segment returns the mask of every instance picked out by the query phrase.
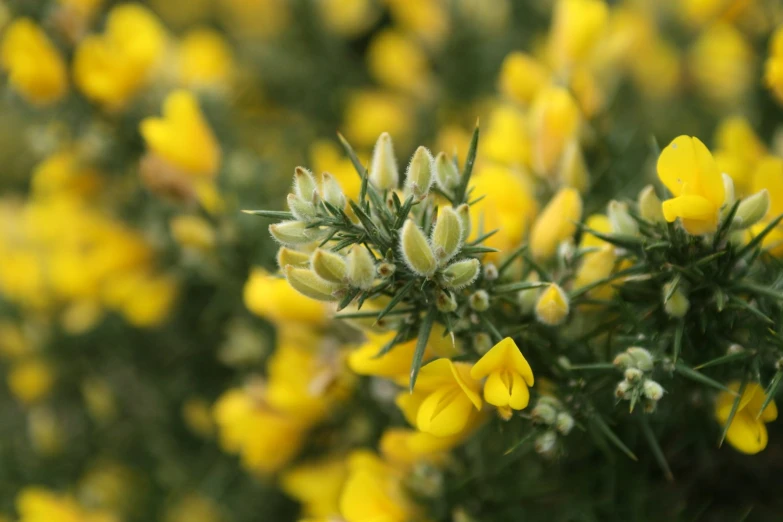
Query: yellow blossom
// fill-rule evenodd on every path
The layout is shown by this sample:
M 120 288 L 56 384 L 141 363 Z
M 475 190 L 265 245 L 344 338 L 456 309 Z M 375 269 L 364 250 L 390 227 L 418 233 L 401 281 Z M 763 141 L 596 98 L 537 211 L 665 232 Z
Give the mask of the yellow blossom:
M 163 104 L 163 118 L 145 118 L 140 125 L 140 131 L 150 149 L 156 154 L 183 171 L 194 176 L 210 178 L 216 174 L 219 167 L 221 153 L 219 145 L 208 123 L 204 117 L 193 94 L 183 90 L 178 90 L 169 94 Z
M 35 452 L 43 456 L 52 456 L 61 454 L 64 444 L 65 439 L 63 431 L 63 423 L 55 414 L 53 410 L 45 405 L 38 405 L 31 408 L 28 414 L 27 421 L 27 431 L 31 445 Z
M 646 49 L 638 54 L 644 55 L 645 59 L 633 59 L 629 64 L 631 75 L 636 85 L 645 96 L 655 99 L 665 98 L 674 94 L 681 81 L 681 69 L 680 56 L 676 47 L 661 39 L 657 39 Z
M 420 0 L 413 2 L 406 0 L 386 0 L 391 16 L 398 26 L 413 33 L 431 46 L 436 46 L 442 43 L 450 28 L 450 17 L 445 4 L 440 0 Z
M 411 128 L 413 121 L 410 104 L 404 97 L 387 91 L 380 91 L 366 90 L 353 93 L 348 99 L 347 106 L 344 113 L 344 125 L 345 135 L 353 146 L 361 148 L 368 148 L 372 146 L 383 132 L 388 132 L 397 144 L 404 141 Z
M 58 0 L 58 3 L 67 8 L 70 9 L 81 17 L 85 19 L 91 18 L 104 2 L 104 0 Z
M 286 471 L 283 475 L 281 481 L 281 487 L 285 493 L 299 501 L 303 506 L 303 515 L 314 518 L 334 516 L 339 515 L 339 503 L 340 495 L 348 473 L 348 466 L 345 458 L 331 457 L 317 461 L 307 462 Z
M 244 302 L 248 309 L 255 314 L 279 324 L 303 323 L 318 326 L 326 323 L 326 306 L 322 303 L 308 298 L 293 290 L 285 279 L 271 275 L 259 268 L 255 268 L 251 273 L 244 287 Z
M 555 172 L 566 144 L 577 136 L 579 128 L 581 117 L 577 103 L 568 91 L 561 87 L 547 87 L 539 92 L 533 102 L 529 116 L 530 120 L 531 154 L 532 165 L 536 174 L 543 177 L 552 176 Z
M 768 436 L 765 424 L 776 420 L 778 411 L 774 400 L 769 402 L 762 413 L 761 408 L 766 398 L 763 388 L 757 383 L 752 382 L 747 384 L 743 393 L 731 424 L 726 435 L 726 440 L 737 450 L 746 454 L 755 454 L 761 451 L 767 446 Z M 727 386 L 733 393 L 721 392 L 717 399 L 715 407 L 715 416 L 718 422 L 723 425 L 727 422 L 734 405 L 737 394 L 741 386 L 740 381 L 734 381 Z
M 783 102 L 783 25 L 774 32 L 769 45 L 769 55 L 765 63 L 764 81 L 767 87 L 771 89 L 773 93 L 782 104 Z
M 715 159 L 720 171 L 727 174 L 732 178 L 737 196 L 742 197 L 750 194 L 753 175 L 758 162 L 766 153 L 766 147 L 757 136 L 747 120 L 742 117 L 733 117 L 722 120 L 716 132 L 715 141 L 716 146 Z
M 112 296 L 113 306 L 132 325 L 143 328 L 156 326 L 162 323 L 168 316 L 177 295 L 177 286 L 175 280 L 171 277 L 163 275 L 153 275 L 142 273 L 130 273 L 109 283 L 113 288 L 109 292 Z
M 570 306 L 568 297 L 560 286 L 555 283 L 550 283 L 541 294 L 536 302 L 535 311 L 537 319 L 544 324 L 551 326 L 555 326 L 560 324 L 568 317 Z
M 19 522 L 119 522 L 118 518 L 111 514 L 104 512 L 91 512 L 86 510 L 81 506 L 70 496 L 56 494 L 42 488 L 34 487 L 29 487 L 22 490 L 16 498 L 16 505 L 19 516 Z
M 420 462 L 426 462 L 434 464 L 440 464 L 446 459 L 450 450 L 459 445 L 471 434 L 473 425 L 477 426 L 479 422 L 473 422 L 468 428 L 454 435 L 442 437 L 423 432 L 415 429 L 401 428 L 390 428 L 383 433 L 379 445 L 381 452 L 390 463 L 401 468 L 408 468 Z M 480 421 L 480 417 L 475 418 Z
M 502 94 L 523 105 L 529 104 L 538 92 L 545 86 L 549 79 L 549 71 L 539 61 L 527 54 L 517 51 L 507 55 L 503 62 L 498 82 L 498 89 Z
M 319 0 L 316 4 L 320 18 L 325 27 L 331 31 L 342 36 L 353 37 L 361 34 L 371 27 L 381 13 L 374 0 Z
M 738 103 L 755 81 L 753 53 L 752 49 L 741 32 L 728 23 L 716 23 L 704 31 L 690 50 L 689 57 L 689 65 L 697 85 L 704 94 L 714 102 L 727 105 Z
M 555 6 L 549 44 L 549 51 L 554 69 L 560 72 L 566 72 L 577 63 L 587 57 L 598 39 L 602 35 L 608 16 L 608 8 L 604 0 L 558 0 Z
M 573 283 L 573 288 L 578 289 L 590 285 L 599 280 L 606 278 L 613 272 L 617 257 L 614 246 L 607 243 L 593 234 L 586 232 L 582 235 L 580 247 L 597 249 L 584 254 L 580 266 Z M 611 224 L 608 218 L 602 214 L 595 214 L 588 217 L 584 225 L 590 229 L 600 233 L 611 234 Z M 592 298 L 601 299 L 610 297 L 613 289 L 609 283 L 592 289 L 589 293 Z
M 448 359 L 441 358 L 424 365 L 420 371 L 413 393 L 403 392 L 398 396 L 397 403 L 409 419 L 413 419 L 415 411 L 415 424 L 420 431 L 440 437 L 455 435 L 465 430 L 476 417 L 481 409 L 482 403 L 479 393 L 481 383 L 470 376 L 470 364 L 461 362 L 455 363 Z
M 403 489 L 402 478 L 399 472 L 372 454 L 362 453 L 353 455 L 349 462 L 349 472 L 339 500 L 340 514 L 346 522 L 367 522 L 371 521 L 386 522 L 408 522 L 414 517 L 415 508 Z
M 179 72 L 182 83 L 189 87 L 216 87 L 225 86 L 230 79 L 234 68 L 232 52 L 224 38 L 220 33 L 210 29 L 195 29 L 185 35 L 179 47 Z
M 559 243 L 573 236 L 576 230 L 576 225 L 582 217 L 582 201 L 578 191 L 570 187 L 563 187 L 556 193 L 536 219 L 530 235 L 530 246 L 533 256 L 540 259 L 546 259 L 551 257 L 556 253 Z
M 14 364 L 10 369 L 7 378 L 8 386 L 11 392 L 24 404 L 29 405 L 39 401 L 48 395 L 54 383 L 54 375 L 50 366 L 38 358 L 23 360 Z
M 482 156 L 512 167 L 528 167 L 530 160 L 530 140 L 527 129 L 527 122 L 524 112 L 508 104 L 497 106 L 490 114 L 488 126 L 482 136 L 483 142 Z
M 663 202 L 662 209 L 666 220 L 671 223 L 679 217 L 685 229 L 692 234 L 704 234 L 716 231 L 719 210 L 724 203 L 725 195 L 724 184 L 716 163 L 708 149 L 699 139 L 686 136 L 678 136 L 662 152 L 658 160 L 657 169 L 659 178 L 675 198 Z
M 753 178 L 751 193 L 755 193 L 766 188 L 769 193 L 770 204 L 766 219 L 752 227 L 752 232 L 757 235 L 767 226 L 769 221 L 783 214 L 783 159 L 773 156 L 766 156 L 758 162 Z M 764 237 L 763 246 L 777 256 L 783 255 L 783 227 L 779 225 Z
M 18 18 L 6 29 L 0 47 L 0 61 L 4 69 L 8 72 L 10 84 L 30 103 L 43 106 L 55 102 L 63 97 L 67 90 L 67 75 L 64 61 L 59 51 L 52 43 L 41 28 L 28 18 Z
M 241 38 L 252 39 L 267 39 L 278 35 L 288 27 L 292 18 L 290 1 L 285 0 L 221 0 L 218 5 L 221 17 L 228 26 L 229 32 Z M 196 0 L 190 0 L 187 4 L 196 3 Z M 172 0 L 166 0 L 169 4 Z
M 486 353 L 473 366 L 470 371 L 470 376 L 477 381 L 487 377 L 484 387 L 484 400 L 498 408 L 504 418 L 509 418 L 512 410 L 521 410 L 527 407 L 529 400 L 529 387 L 533 386 L 534 380 L 532 369 L 512 338 L 506 337 Z
M 63 150 L 48 157 L 35 167 L 32 174 L 32 191 L 36 197 L 48 197 L 68 195 L 79 197 L 91 197 L 96 195 L 103 186 L 103 181 L 100 174 L 82 162 L 74 150 Z
M 180 215 L 171 219 L 169 223 L 172 235 L 179 245 L 188 248 L 192 248 L 204 251 L 208 251 L 214 247 L 216 239 L 215 232 L 209 222 L 199 216 L 191 215 Z
M 401 32 L 393 29 L 387 29 L 379 32 L 374 36 L 367 50 L 367 57 L 369 72 L 379 83 L 385 86 L 418 95 L 425 94 L 430 82 L 430 69 L 427 57 L 423 50 L 413 39 Z

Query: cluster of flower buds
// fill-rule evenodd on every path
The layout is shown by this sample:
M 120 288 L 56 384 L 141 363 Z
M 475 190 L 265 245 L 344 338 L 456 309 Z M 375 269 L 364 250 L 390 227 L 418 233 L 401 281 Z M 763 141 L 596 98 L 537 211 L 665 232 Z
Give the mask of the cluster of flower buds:
M 538 400 L 536 405 L 531 412 L 533 422 L 546 428 L 541 434 L 537 436 L 534 442 L 535 450 L 540 454 L 546 456 L 552 456 L 556 455 L 558 436 L 564 436 L 568 435 L 575 425 L 574 419 L 559 400 L 550 396 L 541 396 Z
M 654 360 L 649 351 L 640 347 L 630 347 L 623 352 L 617 355 L 613 362 L 616 367 L 624 372 L 624 379 L 619 382 L 615 390 L 615 394 L 618 399 L 631 401 L 631 411 L 641 399 L 644 404 L 644 409 L 647 414 L 654 411 L 659 400 L 663 397 L 664 391 L 661 385 L 649 377 L 654 369 Z

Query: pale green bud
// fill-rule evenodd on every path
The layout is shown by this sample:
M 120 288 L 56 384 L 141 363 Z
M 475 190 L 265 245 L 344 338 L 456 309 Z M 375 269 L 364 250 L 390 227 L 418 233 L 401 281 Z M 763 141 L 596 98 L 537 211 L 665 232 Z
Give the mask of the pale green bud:
M 561 287 L 555 283 L 550 283 L 546 289 L 542 292 L 537 301 L 535 309 L 536 316 L 539 322 L 550 326 L 554 326 L 563 322 L 569 313 L 569 301 L 568 297 Z
M 654 360 L 649 351 L 644 348 L 638 347 L 630 347 L 625 351 L 633 360 L 634 366 L 643 372 L 647 372 L 652 370 L 654 366 Z
M 322 174 L 322 198 L 327 202 L 339 209 L 343 209 L 346 204 L 346 199 L 343 191 L 338 181 L 330 174 L 326 172 Z
M 411 194 L 419 200 L 424 199 L 427 195 L 433 182 L 433 165 L 434 161 L 430 152 L 426 147 L 419 146 L 412 157 L 407 170 L 405 182 L 406 193 Z
M 534 442 L 534 447 L 537 453 L 546 456 L 551 455 L 554 450 L 557 440 L 557 434 L 553 431 L 547 431 L 536 438 Z
M 318 229 L 307 229 L 305 223 L 300 221 L 285 221 L 279 223 L 270 225 L 269 228 L 270 233 L 276 240 L 285 245 L 296 245 L 310 243 L 318 236 Z
M 393 263 L 383 262 L 377 265 L 377 272 L 380 277 L 384 278 L 388 278 L 392 276 L 396 271 L 396 267 Z
M 558 432 L 559 432 L 563 435 L 568 435 L 573 428 L 575 424 L 573 417 L 569 414 L 565 412 L 562 412 L 557 415 L 557 417 L 555 425 Z
M 634 367 L 635 363 L 634 359 L 626 352 L 621 352 L 623 353 L 618 354 L 613 361 L 613 365 L 619 369 L 624 369 Z
M 399 176 L 396 158 L 394 155 L 392 139 L 388 133 L 384 132 L 379 137 L 374 148 L 370 167 L 369 180 L 377 189 L 384 190 L 389 190 L 397 188 L 399 180 Z
M 476 311 L 481 312 L 486 311 L 489 307 L 489 294 L 484 290 L 478 290 L 472 294 L 469 298 L 469 304 L 472 309 Z
M 615 389 L 615 396 L 619 399 L 625 399 L 630 398 L 631 389 L 632 385 L 628 381 L 624 380 L 618 383 Z
M 375 263 L 373 258 L 367 249 L 359 245 L 355 245 L 350 251 L 347 256 L 348 272 L 348 279 L 352 286 L 367 290 L 373 286 L 375 271 Z
M 587 167 L 578 139 L 572 139 L 566 146 L 561 157 L 559 167 L 559 178 L 562 185 L 574 188 L 580 192 L 584 192 L 587 188 L 589 183 L 589 173 Z
M 665 221 L 662 209 L 662 202 L 656 194 L 653 185 L 648 185 L 643 188 L 638 197 L 638 207 L 641 217 L 645 220 L 651 223 L 664 223 Z
M 317 275 L 311 270 L 303 268 L 296 268 L 289 265 L 284 268 L 285 275 L 292 288 L 304 295 L 313 299 L 321 301 L 333 301 L 337 300 L 336 294 L 344 288 L 342 285 L 330 282 L 323 279 Z
M 316 218 L 317 214 L 315 206 L 295 194 L 288 194 L 287 199 L 288 206 L 291 212 L 297 220 L 308 222 Z
M 608 205 L 607 210 L 607 216 L 609 219 L 613 233 L 628 236 L 634 236 L 638 235 L 639 231 L 638 223 L 629 215 L 627 204 L 612 199 Z
M 311 258 L 311 266 L 314 272 L 323 279 L 335 283 L 345 283 L 348 271 L 346 261 L 338 254 L 324 250 L 319 248 L 314 251 Z
M 556 398 L 552 396 L 545 395 L 538 398 L 537 405 L 546 404 L 555 409 L 561 409 L 563 406 L 561 402 Z
M 452 312 L 456 310 L 458 305 L 454 296 L 450 292 L 446 291 L 442 291 L 437 294 L 436 300 L 436 305 L 437 309 L 441 312 L 446 313 Z
M 296 167 L 294 177 L 294 191 L 296 195 L 304 201 L 313 203 L 318 200 L 317 184 L 311 172 L 303 167 Z
M 663 397 L 664 391 L 660 384 L 648 378 L 643 384 L 643 392 L 645 397 L 653 401 L 659 401 Z
M 721 175 L 724 187 L 724 211 L 727 212 L 736 201 L 735 188 L 733 180 L 728 174 L 724 173 Z
M 680 318 L 685 316 L 689 309 L 689 300 L 679 285 L 678 287 L 664 304 L 664 308 L 667 314 L 672 317 Z M 664 284 L 663 293 L 664 298 L 670 293 L 672 282 Z
M 499 272 L 497 266 L 493 263 L 489 262 L 484 265 L 483 270 L 484 278 L 488 281 L 493 281 L 497 280 L 499 276 Z
M 435 179 L 436 183 L 441 190 L 447 194 L 452 194 L 453 190 L 459 185 L 460 180 L 460 176 L 452 161 L 449 159 L 445 153 L 441 152 L 435 157 Z
M 734 343 L 729 346 L 727 350 L 727 354 L 735 354 L 740 353 L 745 351 L 745 349 L 742 345 L 735 343 Z
M 555 423 L 557 416 L 556 410 L 549 404 L 539 402 L 533 409 L 531 412 L 532 417 L 535 422 L 550 425 Z
M 539 289 L 535 288 L 529 288 L 531 289 L 520 290 L 517 295 L 517 301 L 523 314 L 527 314 L 531 313 L 534 309 L 539 295 Z
M 278 251 L 276 258 L 279 267 L 283 268 L 287 265 L 291 265 L 297 267 L 308 267 L 310 263 L 310 255 L 306 253 L 297 251 L 286 247 L 281 247 Z
M 640 382 L 643 376 L 643 372 L 637 368 L 629 368 L 624 371 L 624 376 L 627 381 L 631 383 L 635 383 Z
M 461 244 L 461 228 L 459 218 L 455 210 L 451 207 L 447 206 L 440 209 L 437 220 L 432 232 L 431 238 L 432 248 L 436 258 L 441 266 L 455 255 Z
M 451 263 L 443 272 L 443 277 L 445 285 L 450 288 L 458 289 L 468 286 L 473 283 L 478 276 L 480 271 L 480 262 L 476 259 L 468 259 Z
M 770 203 L 769 193 L 767 189 L 763 189 L 755 194 L 744 199 L 740 202 L 733 220 L 733 228 L 741 230 L 752 226 L 765 217 L 769 209 Z
M 435 272 L 437 265 L 434 255 L 425 235 L 419 227 L 412 220 L 407 220 L 403 226 L 401 234 L 401 251 L 404 259 L 409 268 L 417 274 L 429 277 Z
M 473 336 L 473 345 L 474 349 L 479 355 L 483 355 L 489 351 L 494 345 L 492 338 L 488 334 L 483 332 L 479 332 Z
M 461 233 L 460 240 L 464 243 L 467 239 L 471 232 L 471 222 L 469 205 L 465 204 L 461 204 L 456 210 L 460 221 Z

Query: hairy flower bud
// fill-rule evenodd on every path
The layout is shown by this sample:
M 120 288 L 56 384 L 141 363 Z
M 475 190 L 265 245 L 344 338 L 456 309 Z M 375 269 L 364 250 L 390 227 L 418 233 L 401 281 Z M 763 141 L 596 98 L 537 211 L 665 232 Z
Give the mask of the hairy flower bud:
M 374 148 L 370 167 L 369 180 L 375 187 L 381 190 L 390 190 L 398 187 L 399 176 L 396 158 L 394 155 L 393 145 L 391 137 L 388 133 L 384 132 L 379 136 Z
M 557 434 L 553 431 L 547 431 L 537 437 L 534 442 L 534 446 L 537 453 L 541 455 L 551 455 L 555 447 L 557 440 Z
M 622 352 L 615 357 L 613 361 L 614 366 L 619 369 L 624 369 L 636 366 L 633 358 L 626 352 Z
M 345 283 L 348 271 L 347 264 L 344 258 L 338 254 L 324 250 L 319 248 L 314 251 L 311 258 L 311 267 L 316 274 L 323 279 L 335 283 Z
M 452 207 L 448 206 L 440 209 L 437 220 L 432 232 L 431 241 L 435 256 L 441 266 L 455 255 L 460 246 L 461 232 L 461 227 L 457 213 Z
M 479 332 L 473 336 L 473 343 L 474 349 L 479 355 L 483 355 L 489 351 L 494 345 L 492 339 L 488 334 L 483 332 Z
M 461 204 L 456 210 L 460 221 L 461 233 L 460 240 L 464 243 L 467 239 L 471 232 L 471 222 L 469 205 L 465 204 Z
M 633 360 L 634 366 L 643 372 L 647 372 L 652 370 L 654 366 L 654 361 L 652 356 L 649 351 L 644 348 L 638 347 L 630 347 L 625 351 Z
M 550 283 L 548 287 L 544 290 L 538 299 L 535 309 L 537 319 L 542 323 L 552 326 L 558 325 L 564 321 L 569 312 L 569 299 L 561 287 L 555 283 Z
M 441 152 L 435 157 L 435 179 L 436 183 L 441 190 L 447 194 L 452 194 L 453 190 L 459 185 L 460 176 L 452 161 L 449 159 L 445 153 Z
M 313 242 L 317 237 L 317 229 L 306 229 L 306 223 L 299 221 L 285 221 L 279 223 L 270 225 L 269 228 L 270 233 L 276 240 L 285 245 L 298 245 Z
M 732 223 L 734 229 L 745 229 L 752 226 L 765 217 L 769 209 L 770 203 L 770 197 L 767 189 L 763 189 L 753 195 L 746 198 L 741 201 L 738 207 Z
M 640 214 L 643 219 L 651 223 L 664 223 L 665 221 L 662 210 L 662 203 L 656 194 L 653 185 L 648 185 L 643 188 L 638 197 L 638 209 Z
M 478 290 L 472 294 L 469 298 L 469 304 L 471 308 L 476 311 L 481 312 L 486 311 L 489 307 L 489 294 L 484 290 Z
M 560 412 L 557 416 L 555 424 L 556 429 L 563 435 L 568 435 L 573 428 L 575 424 L 573 417 L 569 414 L 565 412 Z
M 311 172 L 303 167 L 296 167 L 294 175 L 294 193 L 305 202 L 313 203 L 317 201 L 318 195 L 316 182 Z
M 347 259 L 347 273 L 349 282 L 352 286 L 367 290 L 373 286 L 375 271 L 375 263 L 373 257 L 365 247 L 355 244 L 348 254 Z
M 493 281 L 497 280 L 499 276 L 499 272 L 497 266 L 493 263 L 490 262 L 485 264 L 483 268 L 483 272 L 484 278 L 488 281 Z
M 727 212 L 736 201 L 735 188 L 733 178 L 726 173 L 722 173 L 721 177 L 724 187 L 724 194 L 723 211 Z
M 531 416 L 535 422 L 548 425 L 554 424 L 557 417 L 557 412 L 551 405 L 539 402 L 533 409 L 531 412 Z
M 445 286 L 455 289 L 466 287 L 473 283 L 478 276 L 480 271 L 480 262 L 476 259 L 467 259 L 451 263 L 443 272 L 443 277 Z
M 629 368 L 625 370 L 624 375 L 625 379 L 630 383 L 635 383 L 640 382 L 643 376 L 643 372 L 637 368 Z
M 653 401 L 658 401 L 663 397 L 664 391 L 660 384 L 648 378 L 643 384 L 643 392 L 645 397 Z
M 316 218 L 317 214 L 315 206 L 295 194 L 288 194 L 287 201 L 288 206 L 291 212 L 297 220 L 307 222 L 311 221 Z
M 418 274 L 429 277 L 435 272 L 437 265 L 435 257 L 425 235 L 417 225 L 411 220 L 407 220 L 403 226 L 401 234 L 401 251 L 404 259 L 409 268 Z
M 388 278 L 392 276 L 396 271 L 396 267 L 393 263 L 383 262 L 377 265 L 377 274 L 382 278 Z
M 322 188 L 321 193 L 323 200 L 339 209 L 343 209 L 346 204 L 346 199 L 342 188 L 337 180 L 332 175 L 327 172 L 322 174 Z
M 343 288 L 341 285 L 327 281 L 321 278 L 312 271 L 304 268 L 296 268 L 289 265 L 284 268 L 285 275 L 291 287 L 305 296 L 321 301 L 333 301 L 337 300 L 336 293 Z
M 618 383 L 615 389 L 615 396 L 619 399 L 624 399 L 629 398 L 630 393 L 631 385 L 628 381 L 624 380 Z
M 582 213 L 582 201 L 578 191 L 569 187 L 561 188 L 549 202 L 537 218 L 531 231 L 530 240 L 530 248 L 533 255 L 536 259 L 549 259 L 555 254 L 560 243 L 573 235 L 576 230 L 576 222 L 580 220 Z
M 668 300 L 664 302 L 664 308 L 667 314 L 671 316 L 671 317 L 680 318 L 685 316 L 689 309 L 690 304 L 688 299 L 681 287 L 678 286 L 671 295 Z M 670 293 L 672 282 L 664 284 L 663 293 L 664 299 Z
M 285 247 L 281 247 L 278 251 L 276 258 L 278 267 L 283 268 L 287 265 L 291 265 L 297 267 L 305 267 L 309 266 L 311 256 L 307 253 L 298 251 Z
M 427 195 L 433 182 L 433 167 L 434 160 L 430 152 L 427 148 L 420 146 L 415 152 L 409 164 L 406 175 L 405 184 L 406 193 L 411 194 L 419 200 L 424 199 Z
M 455 298 L 451 292 L 445 291 L 440 291 L 436 297 L 436 306 L 440 312 L 447 313 L 452 312 L 456 310 L 458 305 Z
M 634 236 L 638 235 L 639 231 L 638 223 L 629 215 L 627 204 L 613 200 L 608 204 L 607 211 L 607 216 L 611 224 L 612 233 L 629 236 Z

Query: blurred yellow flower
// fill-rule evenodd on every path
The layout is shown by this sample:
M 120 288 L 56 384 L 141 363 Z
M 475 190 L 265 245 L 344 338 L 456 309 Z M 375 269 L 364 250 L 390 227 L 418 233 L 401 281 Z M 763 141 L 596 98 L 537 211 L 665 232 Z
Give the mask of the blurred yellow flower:
M 540 259 L 549 259 L 556 253 L 559 243 L 573 236 L 576 231 L 577 223 L 581 220 L 582 212 L 582 200 L 578 191 L 570 187 L 563 187 L 556 193 L 537 217 L 530 234 L 530 250 L 534 257 Z
M 179 245 L 185 248 L 191 248 L 203 251 L 210 251 L 215 245 L 216 240 L 215 233 L 210 223 L 202 217 L 194 215 L 180 215 L 172 218 L 169 223 L 172 236 Z
M 716 131 L 715 140 L 716 150 L 714 156 L 720 172 L 728 174 L 733 180 L 737 197 L 743 197 L 751 193 L 752 178 L 757 165 L 766 152 L 766 147 L 757 136 L 745 117 L 730 117 L 722 120 Z
M 81 386 L 81 390 L 85 405 L 88 412 L 94 420 L 100 423 L 106 423 L 114 419 L 117 414 L 117 402 L 113 391 L 108 382 L 104 379 L 98 377 L 94 377 L 85 380 Z
M 586 252 L 582 257 L 581 263 L 573 282 L 573 289 L 581 289 L 609 276 L 614 270 L 617 258 L 614 246 L 605 242 L 589 232 L 585 232 L 582 236 L 580 247 L 597 249 L 590 252 Z M 603 234 L 612 234 L 611 225 L 608 218 L 602 214 L 595 214 L 588 217 L 585 223 L 586 227 Z M 588 295 L 596 299 L 605 299 L 610 297 L 613 290 L 610 284 L 604 284 L 590 290 Z
M 177 295 L 177 285 L 174 278 L 166 275 L 153 275 L 140 272 L 132 272 L 107 282 L 106 296 L 108 305 L 115 309 L 132 325 L 143 328 L 156 326 L 160 324 L 168 317 Z
M 44 31 L 29 18 L 18 18 L 5 29 L 3 38 L 0 44 L 0 62 L 9 75 L 9 83 L 30 103 L 43 106 L 58 101 L 66 94 L 68 83 L 65 63 L 59 51 L 49 39 Z
M 369 148 L 373 146 L 380 135 L 384 132 L 388 132 L 397 144 L 403 143 L 410 138 L 409 133 L 413 124 L 413 117 L 411 103 L 403 96 L 386 91 L 372 90 L 356 91 L 349 96 L 344 114 L 344 121 L 343 126 L 345 134 L 352 146 L 360 148 Z
M 716 23 L 703 31 L 699 38 L 689 51 L 688 61 L 689 67 L 698 88 L 713 102 L 726 105 L 739 103 L 755 81 L 754 55 L 752 49 L 741 32 L 728 23 Z
M 317 0 L 315 3 L 320 19 L 326 28 L 339 35 L 349 37 L 355 37 L 367 31 L 377 20 L 381 12 L 375 0 Z
M 16 496 L 16 507 L 19 514 L 19 522 L 119 522 L 119 519 L 112 514 L 103 512 L 91 512 L 86 510 L 81 506 L 70 496 L 56 494 L 42 488 L 34 487 L 27 487 Z
M 530 163 L 530 140 L 528 132 L 526 115 L 523 111 L 509 104 L 503 104 L 494 108 L 490 114 L 486 129 L 482 129 L 482 156 L 511 167 L 520 168 L 527 168 Z
M 81 91 L 89 98 L 110 110 L 122 109 L 128 102 L 149 80 L 157 64 L 161 60 L 166 42 L 165 30 L 155 16 L 148 8 L 136 3 L 127 3 L 113 7 L 109 13 L 103 34 L 88 36 L 80 43 L 74 54 L 73 69 L 74 81 Z
M 603 34 L 608 16 L 608 8 L 604 0 L 558 0 L 555 6 L 551 30 L 549 36 L 549 56 L 554 69 L 560 73 L 568 73 L 573 66 L 587 58 L 599 37 Z
M 383 457 L 391 464 L 402 468 L 408 468 L 418 463 L 425 462 L 436 464 L 442 463 L 447 457 L 449 451 L 463 442 L 471 433 L 471 427 L 451 436 L 440 437 L 414 429 L 402 428 L 390 428 L 383 432 L 379 445 Z M 478 421 L 472 424 L 478 425 Z
M 210 498 L 200 494 L 192 493 L 181 498 L 166 510 L 163 520 L 163 522 L 222 522 L 225 520 L 218 505 Z
M 477 381 L 487 377 L 483 390 L 485 401 L 497 407 L 502 417 L 506 419 L 510 418 L 513 410 L 521 410 L 527 407 L 530 395 L 528 388 L 534 385 L 534 377 L 531 367 L 513 340 L 507 337 L 498 343 L 479 359 L 470 370 L 470 376 Z
M 545 88 L 539 92 L 533 102 L 529 116 L 530 120 L 531 156 L 533 168 L 536 174 L 543 177 L 552 176 L 555 172 L 566 144 L 577 136 L 579 129 L 581 117 L 579 107 L 570 93 L 565 88 L 553 86 Z
M 254 268 L 251 273 L 244 287 L 244 302 L 248 309 L 255 314 L 278 324 L 302 323 L 317 326 L 323 325 L 327 318 L 327 306 L 323 303 L 310 299 L 295 291 L 284 278 L 276 277 L 259 268 Z
M 69 195 L 88 198 L 96 195 L 103 187 L 103 180 L 98 172 L 83 163 L 75 151 L 67 149 L 51 155 L 35 167 L 32 173 L 32 191 L 36 197 L 44 197 Z
M 286 0 L 218 0 L 213 2 L 221 15 L 231 34 L 244 39 L 265 39 L 277 36 L 289 26 L 292 16 L 290 3 Z
M 52 369 L 49 364 L 37 358 L 32 358 L 13 363 L 9 371 L 7 377 L 7 381 L 9 389 L 17 399 L 26 405 L 30 405 L 34 403 L 38 402 L 47 396 L 53 386 L 55 377 Z
M 232 51 L 225 39 L 220 33 L 211 29 L 202 28 L 192 30 L 184 36 L 179 46 L 179 68 L 180 80 L 185 86 L 194 88 L 205 87 L 226 87 L 231 78 L 234 71 L 234 67 Z
M 752 227 L 752 233 L 758 234 L 774 219 L 783 214 L 783 159 L 775 156 L 766 156 L 758 162 L 753 178 L 751 193 L 755 193 L 766 188 L 769 193 L 770 204 L 766 219 Z M 763 246 L 778 256 L 783 255 L 783 226 L 779 225 L 763 238 Z
M 87 19 L 91 18 L 104 2 L 104 0 L 58 0 L 58 3 L 66 8 L 70 9 L 83 18 Z
M 369 72 L 380 85 L 418 95 L 425 94 L 431 81 L 428 59 L 422 48 L 411 38 L 398 30 L 386 29 L 377 33 L 371 41 L 367 50 L 367 59 Z
M 766 398 L 763 388 L 757 383 L 753 382 L 747 384 L 741 397 L 739 405 L 726 435 L 726 440 L 737 450 L 746 454 L 755 454 L 761 451 L 767 446 L 768 436 L 765 424 L 776 420 L 778 414 L 776 405 L 774 400 L 769 402 L 762 413 L 761 408 Z M 728 420 L 741 386 L 740 381 L 733 381 L 727 386 L 733 393 L 721 392 L 716 400 L 715 409 L 715 416 L 718 422 L 724 425 Z
M 314 518 L 335 516 L 339 515 L 339 502 L 342 489 L 348 474 L 347 459 L 339 457 L 328 457 L 321 460 L 303 463 L 285 472 L 281 479 L 281 487 L 285 493 L 302 503 L 304 516 Z
M 526 105 L 530 103 L 538 92 L 548 83 L 550 74 L 546 67 L 533 57 L 523 52 L 515 51 L 506 56 L 501 67 L 498 83 L 498 88 L 501 94 L 522 105 Z
M 361 184 L 361 180 L 352 163 L 338 144 L 327 140 L 317 140 L 309 147 L 310 164 L 317 177 L 326 172 L 330 173 L 337 181 L 348 199 L 358 200 Z M 358 152 L 359 159 L 367 164 L 369 157 Z
M 667 221 L 672 223 L 679 217 L 684 228 L 690 233 L 695 235 L 715 232 L 718 221 L 718 212 L 725 200 L 724 183 L 717 165 L 710 152 L 698 138 L 686 136 L 678 136 L 662 152 L 658 159 L 657 170 L 659 178 L 675 198 L 663 202 L 662 210 Z
M 402 476 L 394 469 L 374 455 L 365 453 L 353 455 L 349 462 L 349 472 L 339 502 L 341 516 L 348 522 L 366 522 L 370 521 L 387 522 L 408 522 L 415 516 L 415 508 L 403 489 Z
M 391 15 L 396 24 L 404 30 L 410 31 L 430 46 L 437 46 L 443 42 L 450 28 L 450 19 L 447 7 L 442 0 L 418 0 L 413 2 L 409 0 L 385 0 Z
M 767 87 L 771 89 L 773 93 L 777 98 L 779 102 L 783 103 L 783 25 L 775 30 L 770 41 L 769 48 L 769 54 L 765 64 L 765 69 L 764 80 Z
M 140 124 L 140 131 L 150 150 L 181 170 L 196 177 L 210 178 L 217 174 L 221 153 L 220 147 L 208 123 L 200 110 L 196 97 L 190 92 L 183 90 L 178 90 L 169 94 L 164 101 L 161 118 L 153 117 L 144 119 Z

